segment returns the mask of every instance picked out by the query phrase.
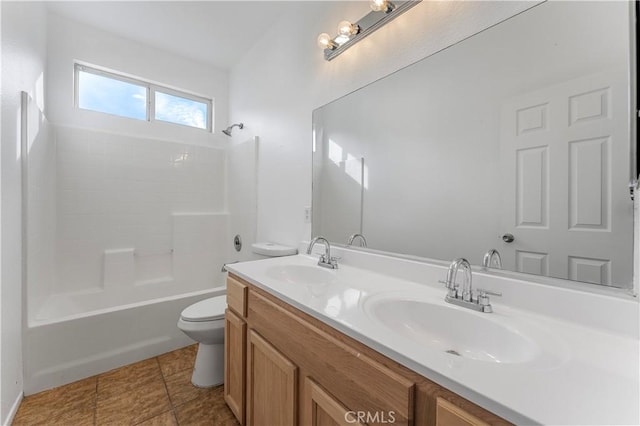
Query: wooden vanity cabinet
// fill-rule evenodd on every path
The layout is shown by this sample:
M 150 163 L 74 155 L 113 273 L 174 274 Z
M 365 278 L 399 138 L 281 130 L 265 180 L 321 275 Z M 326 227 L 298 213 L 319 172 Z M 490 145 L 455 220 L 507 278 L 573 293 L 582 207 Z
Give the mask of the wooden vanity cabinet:
M 343 425 L 420 425 L 431 426 L 486 425 L 504 425 L 510 423 L 436 384 L 266 292 L 230 274 L 228 284 L 234 294 L 228 297 L 227 321 L 225 358 L 225 399 L 241 424 L 263 426 L 313 425 L 318 426 Z M 244 378 L 244 384 L 240 383 L 238 377 Z M 244 309 L 244 316 L 237 311 Z

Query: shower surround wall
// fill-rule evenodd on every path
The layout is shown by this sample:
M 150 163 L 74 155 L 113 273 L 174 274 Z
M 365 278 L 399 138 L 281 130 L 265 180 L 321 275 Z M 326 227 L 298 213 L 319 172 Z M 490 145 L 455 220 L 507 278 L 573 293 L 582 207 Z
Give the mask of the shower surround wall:
M 181 310 L 198 300 L 224 293 L 224 276 L 220 268 L 229 258 L 229 217 L 226 204 L 226 153 L 224 149 L 69 127 L 53 126 L 55 130 L 55 153 L 48 152 L 47 158 L 54 161 L 54 167 L 30 167 L 31 189 L 37 192 L 40 184 L 51 193 L 50 172 L 55 170 L 55 206 L 43 212 L 30 210 L 29 229 L 34 231 L 55 219 L 55 265 L 36 261 L 39 257 L 29 257 L 29 268 L 47 267 L 56 280 L 43 280 L 43 274 L 30 274 L 28 278 L 28 324 L 25 341 L 25 393 L 30 394 L 92 375 L 191 343 L 175 326 Z M 41 209 L 43 204 L 33 204 L 33 208 Z
M 65 294 L 83 292 L 123 294 L 123 287 L 132 290 L 122 301 L 137 301 L 134 291 L 143 292 L 143 288 L 163 289 L 159 294 L 196 290 L 217 285 L 224 250 L 220 248 L 227 240 L 227 212 L 225 188 L 225 148 L 226 136 L 164 122 L 137 120 L 75 108 L 72 101 L 74 89 L 73 64 L 78 60 L 214 99 L 214 128 L 227 124 L 228 74 L 207 64 L 172 54 L 157 47 L 133 41 L 50 12 L 47 21 L 47 116 L 56 130 L 57 149 L 56 274 L 47 302 L 30 311 L 29 321 L 39 321 L 76 313 L 68 309 L 74 305 L 62 300 Z
M 51 293 L 54 286 L 56 273 L 56 142 L 53 128 L 36 104 L 35 100 L 29 96 L 27 112 L 27 207 L 26 217 L 27 223 L 27 258 L 26 281 L 30 284 L 26 286 L 27 292 L 27 313 L 32 312 L 40 308 L 45 302 Z
M 227 240 L 227 215 L 225 211 L 225 151 L 220 149 L 71 128 L 57 128 L 57 272 L 50 298 L 33 319 L 47 319 L 78 312 L 65 312 L 60 298 L 70 292 L 118 292 L 124 301 L 129 301 L 122 291 L 126 287 L 147 285 L 161 287 L 169 294 L 205 289 L 220 284 L 219 270 L 225 259 L 223 242 Z

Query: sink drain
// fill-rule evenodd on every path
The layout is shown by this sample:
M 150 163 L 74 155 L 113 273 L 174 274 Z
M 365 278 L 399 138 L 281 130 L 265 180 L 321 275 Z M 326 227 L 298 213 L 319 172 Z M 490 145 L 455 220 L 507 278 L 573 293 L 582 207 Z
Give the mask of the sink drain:
M 446 352 L 446 353 L 458 356 L 461 356 L 461 354 L 456 351 L 452 349 L 444 351 Z

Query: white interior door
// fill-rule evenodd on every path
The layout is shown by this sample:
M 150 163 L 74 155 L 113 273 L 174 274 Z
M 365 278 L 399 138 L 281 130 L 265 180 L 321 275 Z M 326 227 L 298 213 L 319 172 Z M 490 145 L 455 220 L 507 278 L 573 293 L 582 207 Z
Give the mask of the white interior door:
M 515 240 L 510 243 L 502 242 L 500 250 L 506 269 L 606 285 L 630 283 L 632 279 L 633 205 L 629 195 L 629 94 L 626 88 L 627 76 L 624 71 L 612 71 L 584 77 L 513 98 L 504 104 L 501 115 L 501 162 L 504 176 L 502 234 L 511 233 Z

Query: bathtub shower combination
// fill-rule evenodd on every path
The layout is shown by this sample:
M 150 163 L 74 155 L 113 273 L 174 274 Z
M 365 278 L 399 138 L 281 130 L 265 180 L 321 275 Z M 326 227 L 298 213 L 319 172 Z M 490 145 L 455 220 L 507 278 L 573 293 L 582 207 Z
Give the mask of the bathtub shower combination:
M 243 181 L 255 166 L 255 141 L 246 142 L 244 148 L 221 149 L 58 126 L 48 123 L 33 101 L 25 99 L 28 104 L 27 135 L 23 138 L 24 168 L 26 264 L 25 394 L 31 394 L 194 343 L 176 327 L 181 310 L 200 300 L 224 293 L 224 276 L 220 267 L 233 258 L 230 229 L 233 219 L 227 200 L 230 164 L 242 163 Z

